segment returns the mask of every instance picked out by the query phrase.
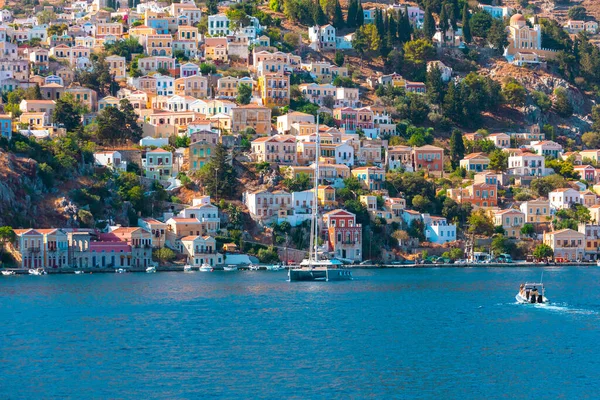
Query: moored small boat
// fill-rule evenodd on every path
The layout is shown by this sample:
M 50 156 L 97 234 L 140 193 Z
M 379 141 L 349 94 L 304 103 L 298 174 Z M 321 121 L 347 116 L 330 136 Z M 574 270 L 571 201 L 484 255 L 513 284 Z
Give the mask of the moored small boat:
M 211 265 L 207 264 L 202 264 L 199 269 L 199 271 L 206 272 L 212 272 L 214 269 Z
M 7 276 L 15 275 L 17 274 L 13 271 L 1 271 L 2 275 Z
M 224 271 L 237 271 L 238 269 L 238 267 L 234 265 L 229 265 L 231 266 L 225 266 L 223 267 Z
M 186 272 L 194 272 L 191 265 L 185 265 L 183 271 Z
M 147 267 L 146 269 L 146 273 L 155 273 L 156 271 L 156 267 L 152 266 L 151 267 Z
M 126 270 L 122 268 L 117 268 L 119 269 L 115 269 L 115 273 L 117 273 L 121 274 L 126 272 Z
M 78 270 L 73 272 L 76 274 L 84 274 L 84 271 Z
M 255 271 L 259 270 L 259 266 L 251 264 L 249 264 L 248 267 L 249 270 Z
M 41 275 L 45 275 L 48 273 L 42 268 L 35 268 L 33 269 L 29 269 L 28 272 L 31 275 L 39 276 Z
M 523 304 L 545 304 L 550 301 L 545 297 L 545 288 L 543 283 L 526 283 L 520 285 L 519 293 L 515 297 L 518 303 Z

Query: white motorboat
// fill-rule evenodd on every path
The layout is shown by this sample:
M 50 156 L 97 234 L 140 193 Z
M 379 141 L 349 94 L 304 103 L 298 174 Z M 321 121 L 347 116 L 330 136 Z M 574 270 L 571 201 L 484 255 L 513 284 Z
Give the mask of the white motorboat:
M 126 270 L 122 268 L 119 268 L 115 270 L 115 273 L 117 273 L 121 274 L 126 272 Z
M 231 266 L 225 266 L 223 267 L 224 271 L 237 271 L 238 269 L 238 267 L 234 265 L 229 265 Z
M 45 275 L 48 273 L 42 268 L 36 268 L 34 269 L 29 269 L 28 272 L 31 275 L 39 276 L 41 275 Z
M 187 273 L 192 272 L 194 272 L 191 265 L 185 265 L 183 271 Z
M 146 269 L 146 273 L 155 273 L 156 271 L 156 267 L 152 266 L 151 267 L 147 267 Z
M 214 269 L 211 265 L 207 264 L 203 264 L 199 267 L 199 271 L 204 272 L 212 272 Z
M 84 274 L 84 271 L 78 270 L 73 272 L 76 274 Z
M 550 301 L 545 297 L 545 288 L 543 283 L 524 283 L 526 284 L 521 284 L 519 292 L 516 296 L 517 302 L 521 304 L 545 304 Z
M 248 267 L 248 269 L 253 271 L 257 271 L 259 270 L 259 266 L 251 264 L 249 264 Z
M 270 265 L 266 266 L 266 269 L 270 271 L 278 271 L 284 269 L 285 267 L 279 264 L 275 264 L 277 265 Z
M 1 271 L 2 275 L 7 276 L 15 275 L 17 274 L 13 271 Z
M 599 266 L 600 268 L 600 260 L 597 261 L 597 266 Z

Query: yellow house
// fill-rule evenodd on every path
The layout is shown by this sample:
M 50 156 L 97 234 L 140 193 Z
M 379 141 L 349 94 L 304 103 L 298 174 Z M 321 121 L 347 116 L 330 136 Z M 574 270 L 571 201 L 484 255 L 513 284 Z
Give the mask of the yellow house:
M 584 253 L 584 234 L 570 229 L 564 229 L 562 230 L 544 233 L 543 238 L 544 243 L 552 248 L 554 252 L 554 259 L 557 261 L 573 261 L 583 259 Z
M 48 120 L 48 116 L 46 112 L 25 112 L 20 115 L 19 120 L 20 124 L 27 124 L 30 129 L 41 129 L 45 126 L 47 126 L 49 122 Z
M 158 34 L 156 35 L 148 35 L 146 43 L 146 53 L 151 56 L 172 56 L 172 36 L 168 34 Z
M 106 61 L 110 69 L 110 73 L 114 75 L 116 79 L 121 79 L 126 78 L 126 65 L 127 65 L 125 57 L 114 55 L 110 56 L 105 58 L 105 62 Z
M 258 84 L 259 90 L 263 104 L 264 105 L 269 107 L 289 105 L 290 97 L 290 93 L 289 76 L 281 73 L 273 73 L 271 74 L 266 74 L 259 77 Z
M 328 185 L 319 185 L 317 193 L 318 200 L 320 205 L 324 207 L 331 207 L 335 206 L 335 190 L 332 186 Z
M 520 209 L 524 214 L 526 224 L 527 223 L 531 223 L 536 224 L 549 222 L 551 215 L 551 211 L 550 204 L 549 200 L 545 199 L 537 199 L 531 200 L 525 202 L 520 205 Z

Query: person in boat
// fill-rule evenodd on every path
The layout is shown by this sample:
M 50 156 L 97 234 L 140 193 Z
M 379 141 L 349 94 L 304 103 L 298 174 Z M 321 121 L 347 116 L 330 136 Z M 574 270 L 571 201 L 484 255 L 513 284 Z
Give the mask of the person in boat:
M 524 284 L 521 284 L 520 286 L 519 295 L 523 297 L 524 297 Z
M 537 287 L 534 286 L 531 293 L 531 296 L 535 296 L 536 299 L 538 295 L 538 292 Z

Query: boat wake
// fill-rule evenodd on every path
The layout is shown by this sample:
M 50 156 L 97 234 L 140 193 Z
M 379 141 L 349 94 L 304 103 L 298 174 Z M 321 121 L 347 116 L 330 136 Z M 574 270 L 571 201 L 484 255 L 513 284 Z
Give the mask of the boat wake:
M 530 307 L 538 309 L 541 309 L 553 312 L 570 314 L 581 315 L 596 315 L 600 314 L 600 312 L 596 310 L 581 308 L 572 307 L 565 303 L 558 303 L 536 304 L 522 304 L 518 302 L 508 304 L 524 307 Z

